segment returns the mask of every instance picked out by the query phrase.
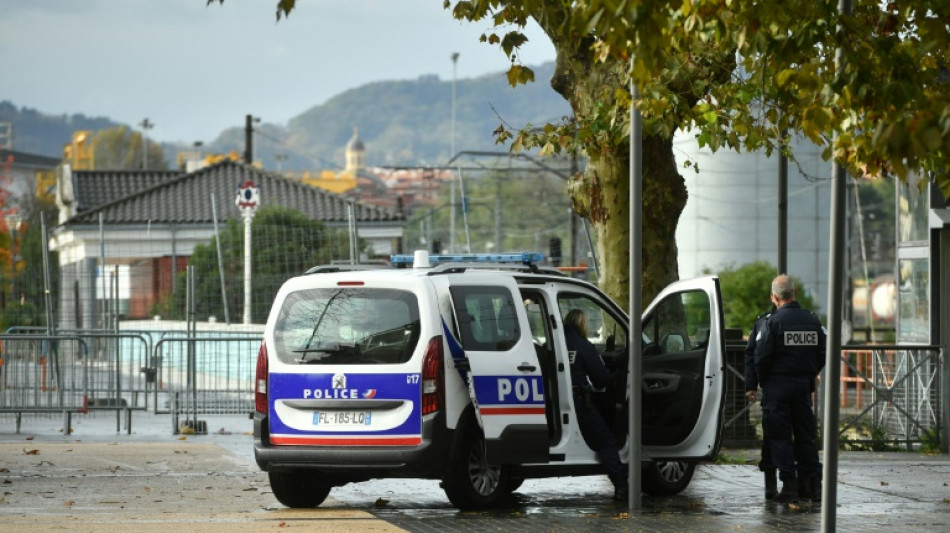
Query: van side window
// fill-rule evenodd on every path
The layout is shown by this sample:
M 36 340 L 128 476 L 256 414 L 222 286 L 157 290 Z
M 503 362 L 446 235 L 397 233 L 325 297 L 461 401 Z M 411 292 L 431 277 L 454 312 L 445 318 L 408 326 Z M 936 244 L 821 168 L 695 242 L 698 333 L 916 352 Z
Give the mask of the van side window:
M 709 313 L 709 298 L 704 291 L 689 291 L 668 296 L 657 305 L 643 324 L 644 355 L 672 354 L 692 351 L 703 348 L 708 341 L 711 324 Z
M 478 351 L 507 351 L 515 345 L 521 334 L 512 294 L 507 288 L 478 286 L 471 287 L 461 286 L 454 286 L 450 288 L 463 348 Z

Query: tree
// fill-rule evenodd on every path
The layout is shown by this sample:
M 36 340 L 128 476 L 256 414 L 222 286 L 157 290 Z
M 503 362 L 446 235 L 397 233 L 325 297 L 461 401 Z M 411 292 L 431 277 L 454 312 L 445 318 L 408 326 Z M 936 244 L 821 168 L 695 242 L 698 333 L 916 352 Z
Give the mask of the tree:
M 344 231 L 326 228 L 322 222 L 309 219 L 300 212 L 276 206 L 265 206 L 258 209 L 252 222 L 252 318 L 252 322 L 259 323 L 266 321 L 270 306 L 280 286 L 290 277 L 301 274 L 311 267 L 321 264 L 330 264 L 332 260 L 345 257 L 348 251 L 348 237 Z M 212 316 L 223 320 L 224 312 L 216 240 L 212 239 L 209 243 L 196 246 L 187 263 L 194 268 L 196 278 L 195 301 L 197 320 L 205 320 Z M 244 221 L 230 219 L 220 234 L 224 273 L 229 313 L 232 320 L 240 316 L 244 300 Z M 167 318 L 185 319 L 187 276 L 181 275 L 177 277 L 175 289 L 170 298 L 160 304 L 153 312 Z
M 532 82 L 534 73 L 518 61 L 518 49 L 528 41 L 521 29 L 533 19 L 553 42 L 557 55 L 552 87 L 571 104 L 575 120 L 512 132 L 499 127 L 497 141 L 511 143 L 511 149 L 541 148 L 541 153 L 582 152 L 590 158 L 587 168 L 571 182 L 570 193 L 575 210 L 590 220 L 596 231 L 602 288 L 623 305 L 627 300 L 629 132 L 632 81 L 642 95 L 636 104 L 644 119 L 643 278 L 641 284 L 645 303 L 677 277 L 676 225 L 687 198 L 686 186 L 676 167 L 671 145 L 676 130 L 695 130 L 701 147 L 791 152 L 786 135 L 799 133 L 825 148 L 824 157 L 841 162 L 853 173 L 921 172 L 945 169 L 950 141 L 950 90 L 947 68 L 950 63 L 950 3 L 924 0 L 900 7 L 875 0 L 857 0 L 854 15 L 838 16 L 836 2 L 799 0 L 776 3 L 690 0 L 674 3 L 657 0 L 591 0 L 572 2 L 533 0 L 443 0 L 455 18 L 470 21 L 489 20 L 497 31 L 485 33 L 481 40 L 500 47 L 513 63 L 507 75 L 511 85 Z M 295 0 L 277 0 L 277 19 L 295 9 Z M 950 177 L 940 174 L 937 178 L 944 193 L 950 198 Z
M 145 162 L 143 158 L 142 150 L 144 138 L 140 132 L 134 131 L 124 126 L 120 126 L 97 131 L 93 139 L 95 168 L 113 170 L 127 170 L 142 169 Z M 148 152 L 148 169 L 155 170 L 168 170 L 168 165 L 160 145 L 151 141 L 146 141 Z
M 42 223 L 43 217 L 48 223 L 57 219 L 57 209 L 50 198 L 46 200 L 32 195 L 24 195 L 19 201 L 20 212 L 24 217 L 16 236 L 16 259 L 15 264 L 16 288 L 16 295 L 8 297 L 9 289 L 4 286 L 0 292 L 3 296 L 4 305 L 0 312 L 0 327 L 3 331 L 12 326 L 46 326 L 45 297 Z M 52 301 L 58 301 L 60 279 L 56 276 L 50 276 Z M 50 263 L 54 265 L 58 264 L 57 252 L 51 252 Z M 5 254 L 5 266 L 4 273 L 9 270 L 10 255 Z M 13 285 L 13 281 L 4 275 L 4 282 Z M 12 246 L 8 246 L 8 253 L 13 251 Z
M 757 261 L 736 267 L 730 266 L 718 271 L 723 298 L 725 327 L 742 329 L 744 334 L 749 334 L 756 317 L 770 308 L 771 304 L 769 299 L 772 281 L 776 275 L 776 268 L 764 261 Z M 806 291 L 800 279 L 791 276 L 797 289 L 797 299 L 804 308 L 814 311 L 816 307 L 811 295 Z

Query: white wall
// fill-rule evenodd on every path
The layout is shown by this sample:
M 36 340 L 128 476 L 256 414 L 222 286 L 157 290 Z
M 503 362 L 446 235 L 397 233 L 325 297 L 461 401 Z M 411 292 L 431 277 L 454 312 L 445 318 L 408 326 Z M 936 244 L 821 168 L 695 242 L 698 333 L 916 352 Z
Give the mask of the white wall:
M 692 134 L 680 134 L 674 141 L 674 149 L 681 172 L 686 181 L 689 198 L 679 222 L 676 236 L 679 249 L 679 273 L 681 278 L 698 276 L 706 269 L 715 271 L 728 266 L 737 267 L 756 260 L 763 260 L 774 266 L 778 260 L 777 232 L 778 198 L 778 153 L 766 158 L 764 153 L 739 153 L 723 149 L 714 154 L 707 149 L 700 150 Z M 831 163 L 821 160 L 819 148 L 807 142 L 797 142 L 796 147 L 796 161 L 788 161 L 788 274 L 798 277 L 819 307 L 826 307 L 827 295 Z M 699 166 L 699 173 L 682 165 L 688 160 Z

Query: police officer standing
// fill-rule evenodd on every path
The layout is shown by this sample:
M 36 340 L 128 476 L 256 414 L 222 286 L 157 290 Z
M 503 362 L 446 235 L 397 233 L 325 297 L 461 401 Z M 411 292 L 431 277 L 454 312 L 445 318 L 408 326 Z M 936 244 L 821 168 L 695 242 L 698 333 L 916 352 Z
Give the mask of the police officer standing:
M 797 301 L 794 282 L 785 274 L 776 277 L 771 284 L 771 298 L 777 309 L 766 321 L 765 328 L 756 334 L 755 366 L 763 391 L 762 405 L 764 422 L 771 445 L 772 459 L 779 471 L 779 476 L 783 483 L 781 492 L 773 499 L 777 502 L 789 502 L 799 498 L 820 500 L 822 466 L 819 461 L 816 440 L 816 422 L 811 403 L 811 388 L 813 380 L 824 366 L 825 332 L 815 314 L 802 308 Z
M 757 317 L 750 333 L 745 351 L 744 361 L 746 398 L 751 403 L 756 402 L 759 383 L 755 365 L 755 350 L 757 334 L 764 330 L 767 321 L 776 310 L 774 304 L 771 309 Z M 761 459 L 758 466 L 765 476 L 765 498 L 771 501 L 778 493 L 776 468 L 771 457 L 771 444 L 768 433 L 767 425 L 763 418 L 763 431 L 761 455 Z
M 627 470 L 620 460 L 619 451 L 614 435 L 591 399 L 593 389 L 601 389 L 607 386 L 611 378 L 611 374 L 593 345 L 588 339 L 587 318 L 581 309 L 572 309 L 564 319 L 566 345 L 569 353 L 574 402 L 579 428 L 586 443 L 597 455 L 600 461 L 605 467 L 615 489 L 613 500 L 626 501 L 628 497 Z

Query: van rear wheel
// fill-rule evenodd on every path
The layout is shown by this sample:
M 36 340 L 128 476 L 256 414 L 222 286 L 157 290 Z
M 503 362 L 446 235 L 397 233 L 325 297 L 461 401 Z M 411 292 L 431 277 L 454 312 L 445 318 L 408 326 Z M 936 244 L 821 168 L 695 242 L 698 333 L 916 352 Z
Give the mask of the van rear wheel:
M 677 461 L 656 461 L 644 463 L 642 469 L 642 488 L 645 493 L 658 496 L 674 495 L 680 493 L 689 485 L 695 470 L 696 463 Z
M 442 488 L 452 504 L 461 510 L 482 510 L 491 508 L 502 498 L 511 493 L 508 469 L 502 465 L 489 464 L 486 459 L 486 444 L 481 432 L 472 431 L 471 438 L 460 438 L 461 447 L 458 451 L 457 458 L 442 482 Z
M 271 488 L 277 500 L 282 504 L 291 508 L 311 508 L 316 507 L 323 503 L 328 496 L 332 485 L 320 479 L 320 474 L 316 472 L 268 472 Z

